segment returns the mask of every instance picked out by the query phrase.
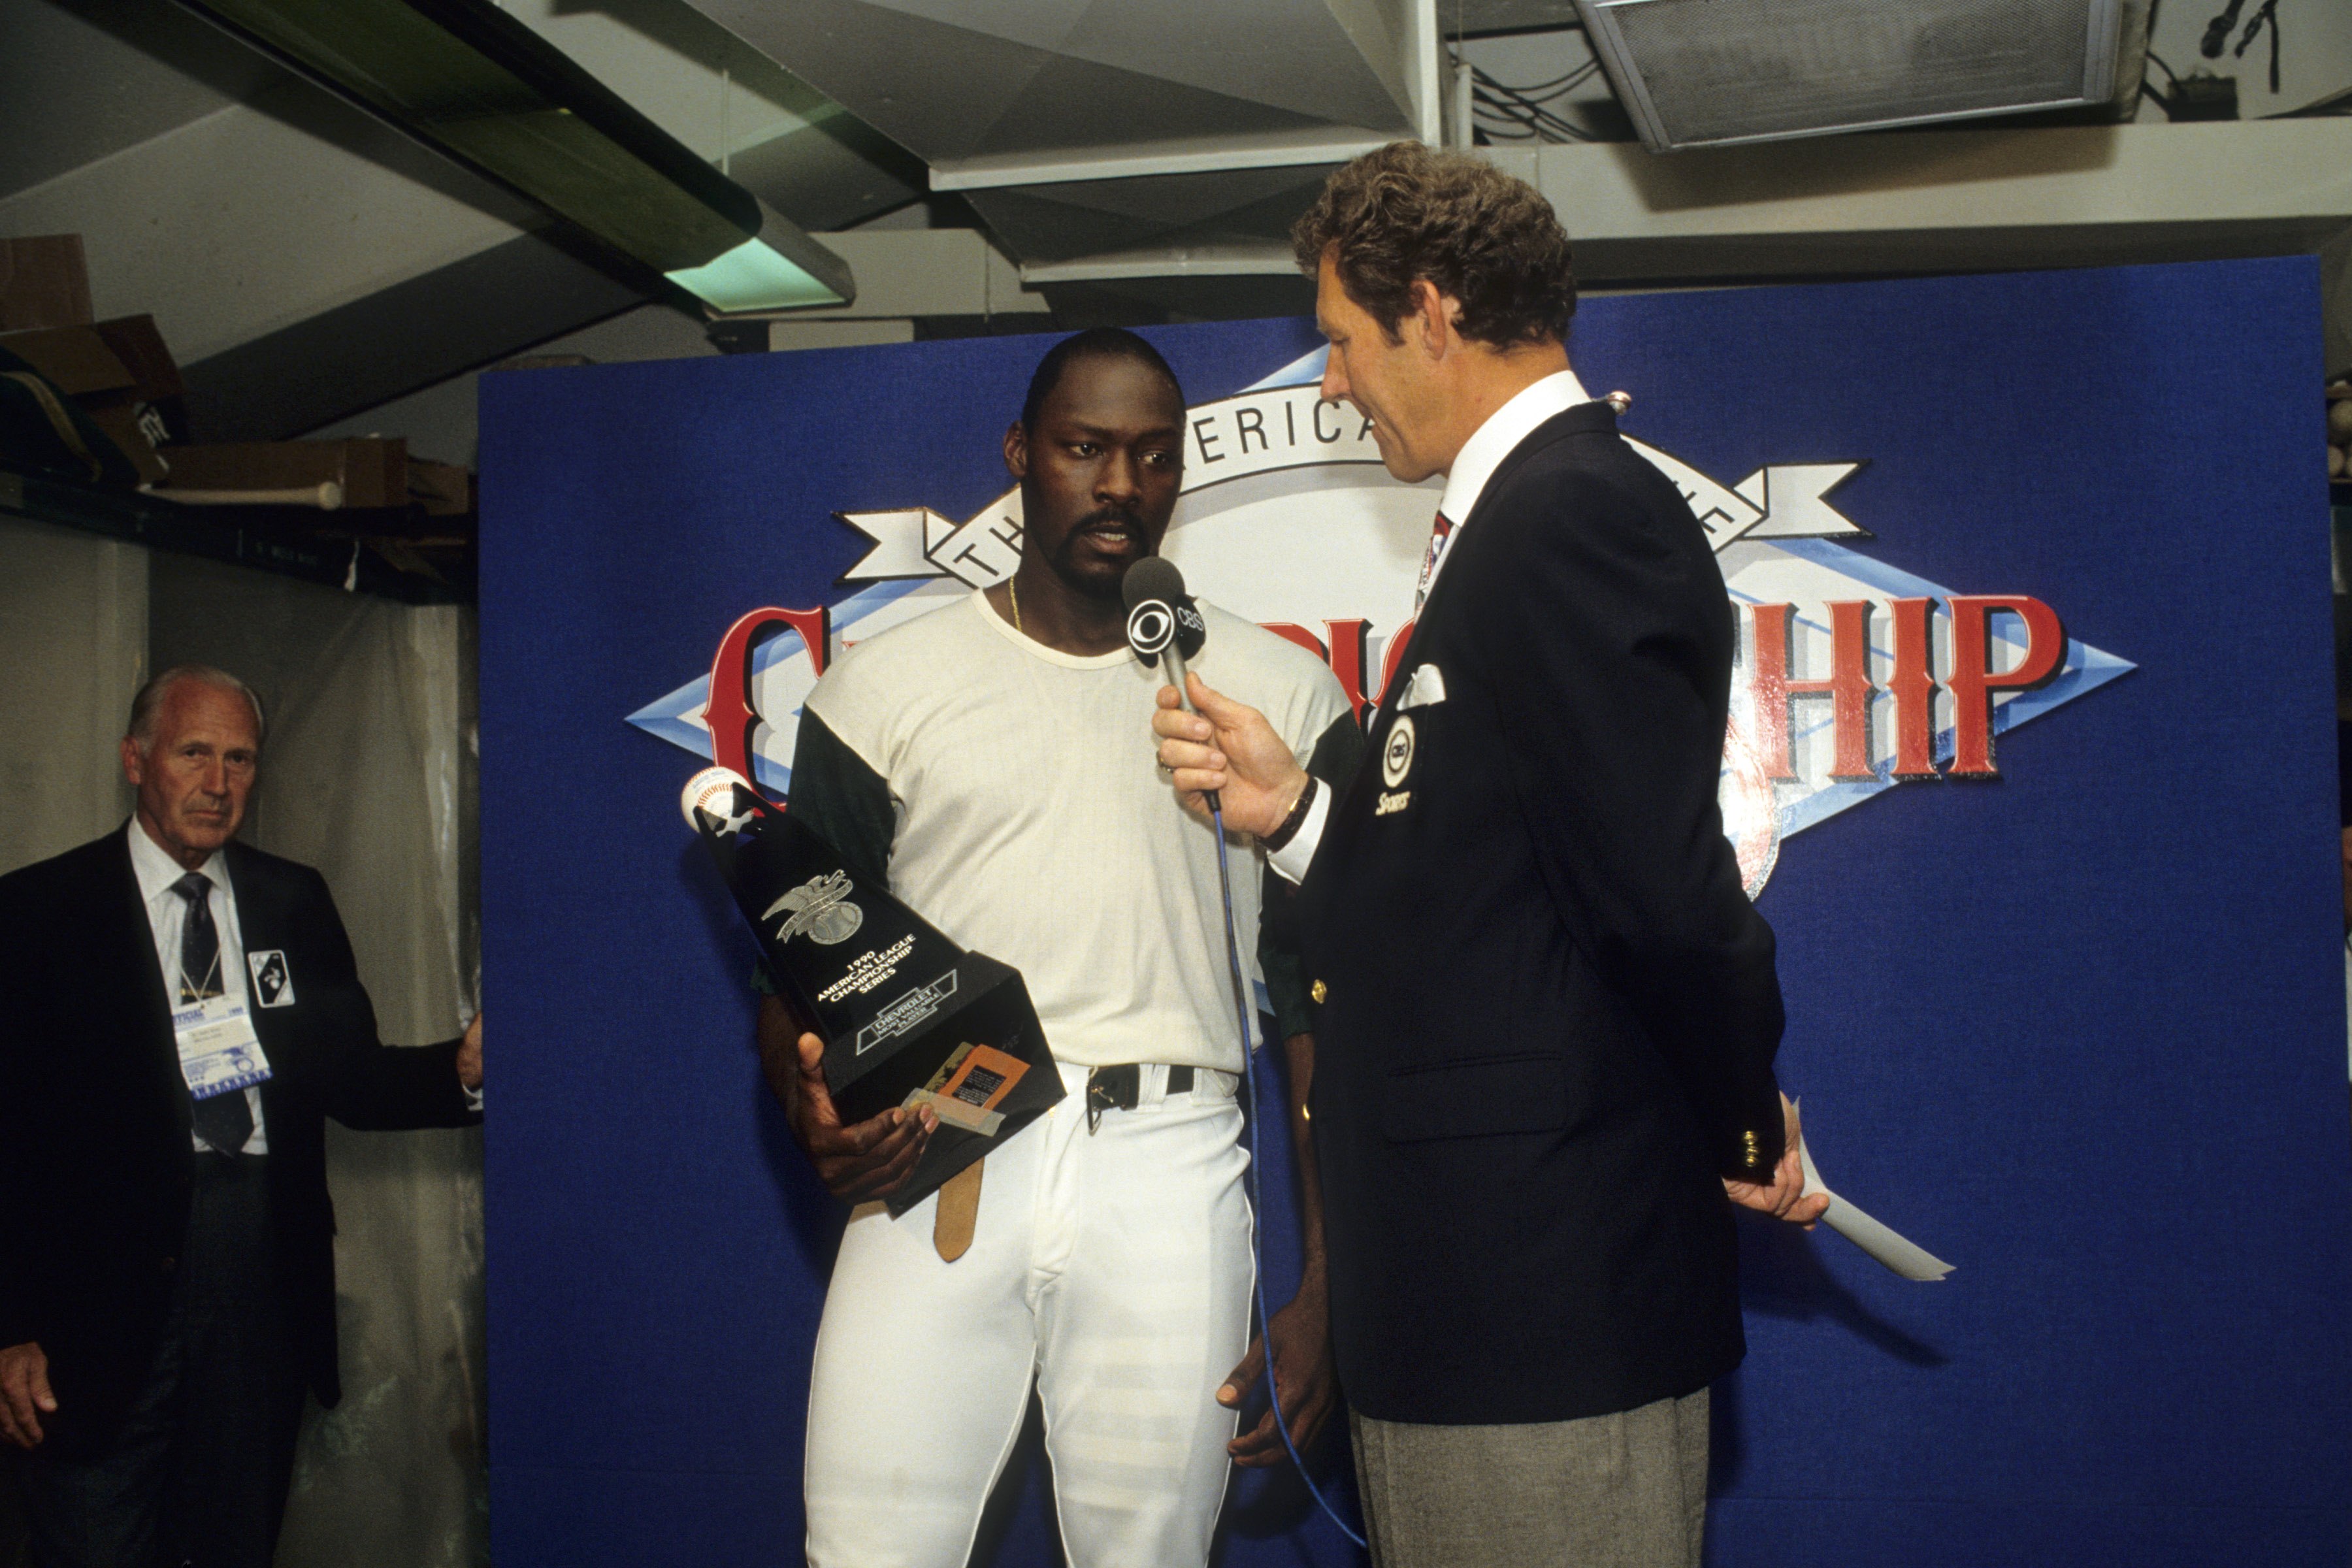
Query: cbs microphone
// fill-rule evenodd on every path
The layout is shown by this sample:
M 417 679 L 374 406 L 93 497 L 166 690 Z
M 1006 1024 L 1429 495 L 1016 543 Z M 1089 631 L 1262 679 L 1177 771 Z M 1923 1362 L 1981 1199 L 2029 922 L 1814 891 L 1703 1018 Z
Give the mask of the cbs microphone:
M 1129 610 L 1126 630 L 1130 648 L 1146 665 L 1161 667 L 1186 708 L 1192 707 L 1187 683 L 1187 662 L 1205 644 L 1206 626 L 1192 598 L 1186 594 L 1181 571 L 1164 557 L 1151 556 L 1138 561 L 1127 570 L 1122 580 L 1122 597 Z M 1205 792 L 1205 798 L 1212 811 L 1222 809 L 1216 792 Z
M 1154 556 L 1141 559 L 1129 567 L 1122 579 L 1122 595 L 1129 611 L 1127 633 L 1130 647 L 1147 666 L 1160 663 L 1189 707 L 1186 687 L 1187 660 L 1200 652 L 1205 641 L 1205 624 L 1192 598 L 1186 594 L 1181 571 L 1164 558 Z

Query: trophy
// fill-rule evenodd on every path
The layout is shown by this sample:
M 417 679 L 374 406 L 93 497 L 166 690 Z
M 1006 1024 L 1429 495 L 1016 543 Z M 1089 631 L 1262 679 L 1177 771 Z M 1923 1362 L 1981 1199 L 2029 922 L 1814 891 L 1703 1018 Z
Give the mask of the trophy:
M 825 1043 L 823 1067 L 829 1090 L 845 1125 L 868 1119 L 891 1107 L 929 1108 L 939 1119 L 924 1152 L 887 1205 L 894 1217 L 903 1214 L 1064 1097 L 1060 1076 L 1019 972 L 984 954 L 964 951 L 877 885 L 853 875 L 823 837 L 727 768 L 710 767 L 687 784 L 681 805 L 760 943 L 775 983 Z

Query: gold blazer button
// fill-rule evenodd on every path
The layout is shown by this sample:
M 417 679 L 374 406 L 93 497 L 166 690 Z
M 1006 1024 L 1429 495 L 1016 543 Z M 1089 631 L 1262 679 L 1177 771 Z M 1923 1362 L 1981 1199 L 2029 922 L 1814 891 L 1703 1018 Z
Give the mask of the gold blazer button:
M 1318 979 L 1313 982 L 1310 990 L 1310 995 L 1313 1002 L 1319 1005 L 1326 1002 L 1328 994 L 1328 987 L 1322 980 Z

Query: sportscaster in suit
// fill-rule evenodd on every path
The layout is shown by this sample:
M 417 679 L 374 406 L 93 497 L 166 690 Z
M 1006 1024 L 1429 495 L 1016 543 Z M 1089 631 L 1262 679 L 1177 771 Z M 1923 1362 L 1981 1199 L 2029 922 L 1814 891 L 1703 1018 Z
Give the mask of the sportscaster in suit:
M 1310 781 L 1257 714 L 1192 680 L 1193 714 L 1166 688 L 1152 724 L 1180 791 L 1220 790 L 1227 826 L 1256 833 L 1275 868 L 1296 882 L 1320 1041 L 1310 1106 L 1325 1194 L 1334 1337 L 1375 1562 L 1383 1568 L 1696 1567 L 1705 1521 L 1708 1385 L 1742 1359 L 1733 1205 L 1806 1224 L 1827 1202 L 1803 1194 L 1795 1121 L 1772 1073 L 1783 1021 L 1771 930 L 1749 903 L 1716 804 L 1736 631 L 1712 549 L 1681 494 L 1618 436 L 1615 410 L 1578 383 L 1564 342 L 1576 296 L 1566 233 L 1540 194 L 1477 160 L 1400 142 L 1339 170 L 1293 234 L 1331 351 L 1321 391 L 1368 416 L 1387 469 L 1402 481 L 1445 476 L 1409 644 L 1370 719 L 1363 765 L 1336 792 Z
M 368 1130 L 458 1125 L 479 1120 L 480 1020 L 462 1038 L 419 1049 L 385 1047 L 328 888 L 316 870 L 234 842 L 260 759 L 261 706 L 241 681 L 219 670 L 189 666 L 159 674 L 136 698 L 121 754 L 138 807 L 122 830 L 0 879 L 0 1436 L 29 1453 L 19 1467 L 36 1563 L 46 1568 L 268 1567 L 281 1523 L 306 1387 L 330 1406 L 339 1398 L 331 1211 L 324 1172 L 324 1118 Z M 225 1061 L 252 1070 L 254 1041 L 268 1078 L 198 1099 L 192 1089 Z

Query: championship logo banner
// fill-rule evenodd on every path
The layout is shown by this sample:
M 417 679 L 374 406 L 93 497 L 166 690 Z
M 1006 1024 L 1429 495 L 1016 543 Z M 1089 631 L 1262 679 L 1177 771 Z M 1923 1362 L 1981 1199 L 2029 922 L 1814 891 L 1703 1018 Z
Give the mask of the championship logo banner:
M 1653 446 L 1628 443 L 1680 489 L 1708 534 L 1740 622 L 1740 649 L 1721 786 L 1723 814 L 1751 897 L 1762 890 L 1786 839 L 1906 781 L 1999 777 L 1994 739 L 2130 671 L 2132 663 L 2066 636 L 2060 609 L 1992 584 L 1952 588 L 1902 572 L 1831 497 L 1868 459 L 1769 465 L 1728 484 Z M 1317 350 L 1242 392 L 1187 410 L 1182 494 L 1162 549 L 1195 593 L 1306 647 L 1328 663 L 1360 712 L 1378 703 L 1411 636 L 1413 590 L 1443 481 L 1401 486 L 1382 469 L 1368 420 L 1318 395 L 1326 351 Z M 1013 574 L 1023 546 L 1022 497 L 1015 487 L 961 521 L 925 506 L 836 511 L 872 546 L 840 579 L 851 592 L 831 606 L 749 609 L 716 648 L 711 670 L 627 716 L 630 722 L 784 795 L 802 700 L 839 650 Z
M 1775 934 L 1787 1023 L 1777 1067 L 1833 1189 L 1956 1269 L 1933 1287 L 1822 1229 L 1737 1225 L 1747 1362 L 1715 1388 L 1706 1552 L 1713 1568 L 2021 1568 L 2074 1558 L 2192 1568 L 2343 1564 L 2352 1529 L 2352 1224 L 2325 477 L 2319 465 L 2318 268 L 2307 258 L 1595 297 L 1580 306 L 1571 352 L 1588 389 L 1633 395 L 1624 425 L 1710 532 L 1738 651 L 1719 784 L 1727 830 Z M 801 705 L 829 659 L 1013 570 L 1024 532 L 999 447 L 1048 338 L 1033 335 L 498 374 L 481 384 L 482 982 L 501 1016 L 502 1089 L 485 1148 L 493 1551 L 503 1567 L 744 1568 L 802 1558 L 808 1373 L 844 1213 L 814 1177 L 761 1071 L 752 934 L 677 815 L 679 786 L 709 758 L 786 795 Z M 1381 700 L 1405 648 L 1439 489 L 1391 481 L 1353 411 L 1318 399 L 1312 326 L 1296 319 L 1148 328 L 1188 390 L 1182 491 L 1165 548 L 1197 594 L 1312 650 L 1360 706 Z M 1214 1552 L 1228 1568 L 1361 1568 L 1286 1471 L 1233 1476 Z M 850 962 L 876 942 L 877 906 L 834 899 L 817 867 L 762 889 L 748 912 L 800 954 Z M 1257 1130 L 1268 1301 L 1287 1300 L 1304 1252 L 1275 1050 Z M 922 972 L 880 985 L 845 1050 L 873 1062 L 971 1001 Z M 973 1552 L 989 1568 L 1054 1561 L 1051 1466 L 1015 1447 L 999 1543 Z M 1366 784 L 1400 796 L 1424 783 L 1443 677 L 1424 669 Z M 985 1123 L 1003 1066 L 966 1057 L 907 1085 Z M 1309 1462 L 1345 1493 L 1346 1439 L 1335 1432 Z

